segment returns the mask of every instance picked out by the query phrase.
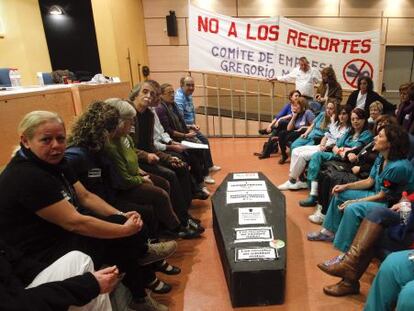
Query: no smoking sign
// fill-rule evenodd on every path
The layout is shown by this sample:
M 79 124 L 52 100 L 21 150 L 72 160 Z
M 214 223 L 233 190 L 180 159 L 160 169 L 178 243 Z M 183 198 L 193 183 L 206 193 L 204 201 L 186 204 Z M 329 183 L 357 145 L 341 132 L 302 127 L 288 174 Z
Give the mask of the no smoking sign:
M 363 59 L 354 59 L 345 64 L 343 68 L 343 77 L 346 82 L 353 88 L 357 88 L 358 80 L 359 77 L 366 76 L 372 78 L 373 76 L 373 66 L 367 61 Z

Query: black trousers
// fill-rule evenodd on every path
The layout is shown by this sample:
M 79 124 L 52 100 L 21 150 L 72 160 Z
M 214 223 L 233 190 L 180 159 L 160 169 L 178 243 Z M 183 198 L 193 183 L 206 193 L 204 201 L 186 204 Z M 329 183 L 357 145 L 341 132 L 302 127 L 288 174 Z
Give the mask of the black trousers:
M 125 273 L 122 283 L 128 288 L 135 299 L 139 299 L 146 296 L 145 285 L 155 279 L 155 274 L 149 266 L 139 266 L 137 262 L 138 258 L 142 257 L 148 250 L 147 241 L 148 237 L 145 229 L 139 233 L 128 237 L 115 239 L 103 239 L 88 237 L 68 232 L 65 232 L 64 236 L 59 242 L 47 249 L 35 254 L 25 254 L 28 256 L 43 263 L 49 265 L 70 251 L 77 250 L 82 252 L 90 256 L 94 263 L 95 269 L 99 269 L 104 264 L 115 265 L 119 268 L 120 272 Z M 126 221 L 125 217 L 118 215 L 112 215 L 103 219 L 109 222 L 122 224 Z
M 170 188 L 170 197 L 173 208 L 178 217 L 183 224 L 187 222 L 188 218 L 188 210 L 191 204 L 192 197 L 191 192 L 191 177 L 189 174 L 188 169 L 184 168 L 180 169 L 171 169 L 159 164 L 152 165 L 147 163 L 140 163 L 140 168 L 145 171 L 161 177 L 165 179 L 169 182 Z
M 289 143 L 290 144 L 306 131 L 306 130 L 297 131 L 295 130 L 291 131 L 284 130 L 280 131 L 278 135 L 279 137 L 279 146 L 282 156 L 286 158 L 288 157 L 286 150 L 286 149 Z
M 274 137 L 279 137 L 279 133 L 286 130 L 289 120 L 281 120 L 278 126 L 277 127 L 273 127 L 269 137 L 267 143 L 264 144 L 262 151 L 262 155 L 266 157 L 266 156 L 270 156 L 271 153 L 279 151 L 278 150 L 278 142 L 277 140 L 273 140 Z
M 344 183 L 353 182 L 359 180 L 359 178 L 351 172 L 345 171 L 344 172 L 328 170 L 321 170 L 318 176 L 318 201 L 322 206 L 322 211 L 321 209 L 322 214 L 326 215 L 332 195 L 332 190 L 335 185 L 346 184 Z
M 154 207 L 149 204 L 139 204 L 130 202 L 126 200 L 122 200 L 121 198 L 117 198 L 112 204 L 114 207 L 123 212 L 135 211 L 139 213 L 145 225 L 148 230 L 148 234 L 149 238 L 154 239 L 158 239 L 159 226 L 159 222 L 154 211 Z

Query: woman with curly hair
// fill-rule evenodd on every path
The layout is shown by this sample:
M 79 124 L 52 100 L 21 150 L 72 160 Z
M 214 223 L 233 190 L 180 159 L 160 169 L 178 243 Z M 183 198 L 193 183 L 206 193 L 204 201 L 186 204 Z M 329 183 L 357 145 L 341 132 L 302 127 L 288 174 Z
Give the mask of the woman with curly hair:
M 112 186 L 110 161 L 105 156 L 103 150 L 105 145 L 114 133 L 120 121 L 120 115 L 117 109 L 103 102 L 95 102 L 90 105 L 88 110 L 81 115 L 75 122 L 72 127 L 71 135 L 68 140 L 68 147 L 65 152 L 65 157 L 86 189 L 94 193 L 121 211 L 125 213 L 132 211 L 137 211 L 141 216 L 145 225 L 143 233 L 156 242 L 158 237 L 158 220 L 154 213 L 153 206 L 120 199 L 117 192 Z M 170 274 L 178 274 L 181 270 L 177 267 L 171 266 L 164 260 L 154 264 L 153 267 L 158 271 Z M 172 287 L 168 284 L 156 279 L 160 289 L 154 291 L 159 293 L 168 292 Z

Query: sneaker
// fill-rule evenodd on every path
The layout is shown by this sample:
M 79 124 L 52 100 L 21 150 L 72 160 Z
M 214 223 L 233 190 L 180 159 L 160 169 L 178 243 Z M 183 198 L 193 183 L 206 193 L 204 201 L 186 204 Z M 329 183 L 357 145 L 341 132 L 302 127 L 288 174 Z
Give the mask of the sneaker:
M 289 180 L 286 181 L 286 182 L 278 186 L 278 189 L 282 191 L 287 190 L 289 190 L 292 185 L 295 185 Z
M 177 246 L 177 245 L 176 241 L 169 241 L 165 242 L 162 242 L 150 244 L 148 246 L 148 250 L 146 254 L 141 258 L 137 259 L 140 266 L 144 266 L 155 262 L 163 260 L 171 256 L 171 255 L 175 253 Z
M 202 187 L 202 192 L 208 195 L 209 196 L 211 194 L 209 190 L 208 191 L 207 187 Z
M 208 184 L 215 184 L 215 180 L 209 175 L 204 178 L 204 182 Z
M 213 166 L 209 168 L 209 172 L 215 172 L 221 170 L 221 167 L 219 166 L 213 165 Z
M 291 183 L 290 187 L 287 189 L 291 190 L 295 190 L 306 189 L 308 188 L 308 184 L 306 182 L 300 181 L 299 180 L 294 183 Z
M 323 215 L 321 211 L 322 207 L 320 204 L 318 204 L 316 210 L 313 215 L 308 216 L 309 221 L 315 224 L 319 224 L 319 225 L 323 223 L 325 216 L 326 215 Z
M 129 306 L 130 309 L 140 311 L 168 311 L 169 309 L 168 307 L 164 305 L 159 303 L 148 294 L 147 295 L 147 296 L 143 298 L 142 297 L 142 301 L 132 301 Z
M 268 134 L 267 129 L 259 129 L 258 132 L 260 135 L 268 135 L 269 133 Z
M 334 239 L 334 235 L 330 235 L 320 232 L 322 231 L 319 231 L 315 232 L 311 232 L 307 234 L 307 239 L 310 241 L 321 241 L 332 242 Z

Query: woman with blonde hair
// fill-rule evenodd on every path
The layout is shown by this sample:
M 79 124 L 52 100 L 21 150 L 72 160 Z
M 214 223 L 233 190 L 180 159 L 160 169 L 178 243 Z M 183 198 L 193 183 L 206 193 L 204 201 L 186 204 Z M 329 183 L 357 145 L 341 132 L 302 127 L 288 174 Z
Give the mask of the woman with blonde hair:
M 139 310 L 148 306 L 159 305 L 158 310 L 167 310 L 165 306 L 159 304 L 146 293 L 144 281 L 154 275 L 146 266 L 155 261 L 163 260 L 174 252 L 176 248 L 171 248 L 167 251 L 161 252 L 141 239 L 140 232 L 143 224 L 139 214 L 133 211 L 126 213 L 121 212 L 84 188 L 63 158 L 66 145 L 66 132 L 63 120 L 56 113 L 45 111 L 34 111 L 25 116 L 19 126 L 20 148 L 0 176 L 0 238 L 10 245 L 14 246 L 26 256 L 48 265 L 69 251 L 80 250 L 91 257 L 96 267 L 106 264 L 116 264 L 120 272 L 126 274 L 122 281 L 131 292 L 133 297 L 131 308 Z M 81 215 L 81 210 L 89 212 Z

